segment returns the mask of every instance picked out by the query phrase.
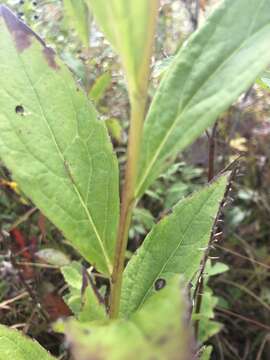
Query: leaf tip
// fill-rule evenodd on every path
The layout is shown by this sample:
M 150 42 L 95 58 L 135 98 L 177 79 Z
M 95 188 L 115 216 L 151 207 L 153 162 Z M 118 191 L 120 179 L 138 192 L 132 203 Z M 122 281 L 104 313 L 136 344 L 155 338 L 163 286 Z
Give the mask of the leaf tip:
M 9 8 L 4 5 L 0 5 L 0 17 L 2 17 L 9 31 L 13 36 L 18 53 L 23 51 L 31 45 L 31 38 L 33 35 L 37 37 L 34 32 L 21 21 Z M 44 44 L 42 40 L 39 37 L 39 41 L 40 41 Z
M 57 70 L 59 67 L 55 60 L 55 54 L 54 50 L 46 46 L 45 42 L 34 32 L 22 21 L 5 5 L 0 5 L 0 18 L 2 17 L 9 31 L 12 35 L 14 39 L 16 48 L 19 53 L 23 52 L 23 51 L 31 46 L 33 36 L 44 48 L 43 53 L 49 66 Z

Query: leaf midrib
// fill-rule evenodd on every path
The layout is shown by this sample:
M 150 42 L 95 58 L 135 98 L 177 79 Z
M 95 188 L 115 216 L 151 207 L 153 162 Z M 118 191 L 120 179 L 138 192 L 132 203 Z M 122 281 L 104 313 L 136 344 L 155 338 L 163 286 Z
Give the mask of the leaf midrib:
M 156 152 L 149 165 L 146 169 L 143 177 L 136 189 L 135 193 L 135 197 L 138 198 L 138 197 L 146 179 L 154 165 L 157 159 L 168 139 L 176 126 L 191 102 L 196 95 L 203 87 L 226 63 L 230 61 L 230 60 L 244 45 L 248 41 L 249 41 L 260 32 L 270 25 L 266 24 L 257 31 L 243 41 L 240 46 L 235 49 L 211 74 L 196 90 L 185 105 L 177 116 L 175 120 L 169 128 L 167 133 L 161 143 L 158 147 Z M 256 22 L 253 21 L 252 25 Z M 256 16 L 259 14 L 257 12 Z
M 213 195 L 214 195 L 215 191 L 215 189 L 208 197 L 206 201 L 202 202 L 202 204 L 199 209 L 195 217 L 192 217 L 190 222 L 187 225 L 176 248 L 174 248 L 169 256 L 166 261 L 161 268 L 161 269 L 156 275 L 150 287 L 148 288 L 139 304 L 136 309 L 138 309 L 142 306 L 146 299 L 149 293 L 153 287 L 155 282 L 160 276 L 170 261 L 172 259 L 184 240 L 186 233 L 192 224 L 197 218 L 201 212 L 202 209 L 209 200 Z
M 71 175 L 67 174 L 73 189 L 75 192 L 85 212 L 89 222 L 93 229 L 96 237 L 98 241 L 104 257 L 109 274 L 112 269 L 112 265 L 99 233 L 89 210 L 83 199 L 83 198 L 76 184 L 70 176 Z M 24 64 L 24 62 L 18 52 L 16 52 L 18 58 L 22 66 L 22 68 L 35 95 L 43 118 L 45 123 L 46 124 L 56 148 L 58 154 L 65 168 L 65 163 L 67 163 L 59 145 L 57 141 L 53 131 L 48 121 L 40 101 L 39 95 L 36 89 L 33 84 Z

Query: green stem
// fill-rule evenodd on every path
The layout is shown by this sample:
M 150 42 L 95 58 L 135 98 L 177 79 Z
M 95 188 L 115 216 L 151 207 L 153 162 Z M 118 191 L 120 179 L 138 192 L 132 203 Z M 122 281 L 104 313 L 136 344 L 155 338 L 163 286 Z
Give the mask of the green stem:
M 135 77 L 133 73 L 129 74 L 128 69 L 126 71 L 131 109 L 131 114 L 128 145 L 127 156 L 127 163 L 125 173 L 125 179 L 122 193 L 120 218 L 115 253 L 114 264 L 111 279 L 111 289 L 109 314 L 110 318 L 117 318 L 119 311 L 122 282 L 125 258 L 125 254 L 127 246 L 129 229 L 131 222 L 133 208 L 136 202 L 135 191 L 138 169 L 140 149 L 140 144 L 142 136 L 143 124 L 148 92 L 148 83 L 150 71 L 150 65 L 157 17 L 159 4 L 159 0 L 151 0 L 149 3 L 149 9 L 148 29 L 145 34 L 145 47 L 144 51 L 141 55 L 141 63 Z
M 146 101 L 146 96 L 141 96 L 138 94 L 134 94 L 131 98 L 131 116 L 128 147 L 127 154 L 127 163 L 125 173 L 125 181 L 122 193 L 122 200 L 120 218 L 116 248 L 114 266 L 111 281 L 110 317 L 114 318 L 118 317 L 122 282 L 122 276 L 124 268 L 125 255 L 128 239 L 128 234 L 131 221 L 132 211 L 136 200 L 134 195 L 138 168 L 140 145 L 139 147 L 142 131 Z

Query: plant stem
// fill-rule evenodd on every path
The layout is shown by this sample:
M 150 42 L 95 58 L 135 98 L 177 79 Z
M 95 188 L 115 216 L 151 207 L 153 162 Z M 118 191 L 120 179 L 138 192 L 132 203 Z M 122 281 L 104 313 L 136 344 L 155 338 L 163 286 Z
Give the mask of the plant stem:
M 122 282 L 122 277 L 124 266 L 125 255 L 128 239 L 128 234 L 131 221 L 132 211 L 136 200 L 134 194 L 138 169 L 140 142 L 145 111 L 146 101 L 147 96 L 141 96 L 136 92 L 131 98 L 131 116 L 128 147 L 127 154 L 127 163 L 125 173 L 125 181 L 122 193 L 122 198 L 120 218 L 113 271 L 111 281 L 111 288 L 110 309 L 109 313 L 111 318 L 115 318 L 118 316 L 120 299 Z
M 208 158 L 208 182 L 209 182 L 213 179 L 214 175 L 215 155 L 215 149 L 216 135 L 218 122 L 216 121 L 213 127 L 212 132 L 211 134 L 208 134 L 209 147 Z M 199 314 L 201 310 L 202 300 L 203 296 L 204 284 L 203 272 L 208 258 L 208 252 L 206 252 L 203 260 L 200 275 L 198 279 L 198 283 L 196 287 L 196 293 L 195 314 Z M 197 319 L 194 324 L 194 334 L 196 339 L 198 339 L 199 333 L 199 327 L 200 323 Z M 212 241 L 212 235 L 209 242 L 209 247 Z
M 126 248 L 127 248 L 129 228 L 130 227 L 133 208 L 136 202 L 135 189 L 137 178 L 140 150 L 140 144 L 142 136 L 143 124 L 148 94 L 148 83 L 149 79 L 151 58 L 154 42 L 154 37 L 159 4 L 159 0 L 150 0 L 149 5 L 148 28 L 145 34 L 145 48 L 142 54 L 141 63 L 135 76 L 126 69 L 126 74 L 128 85 L 131 110 L 129 136 L 127 154 L 127 159 L 124 184 L 122 192 L 120 218 L 115 253 L 113 269 L 111 279 L 111 288 L 109 314 L 110 318 L 118 318 L 120 300 Z

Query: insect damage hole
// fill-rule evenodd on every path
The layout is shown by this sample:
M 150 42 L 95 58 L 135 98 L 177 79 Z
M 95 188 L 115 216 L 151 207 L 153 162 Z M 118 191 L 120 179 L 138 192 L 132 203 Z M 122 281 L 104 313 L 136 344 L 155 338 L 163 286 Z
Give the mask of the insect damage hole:
M 160 278 L 156 280 L 154 286 L 156 291 L 158 291 L 165 287 L 166 283 L 165 279 Z
M 21 105 L 17 105 L 15 108 L 16 115 L 17 114 L 23 116 L 24 114 L 24 107 Z

